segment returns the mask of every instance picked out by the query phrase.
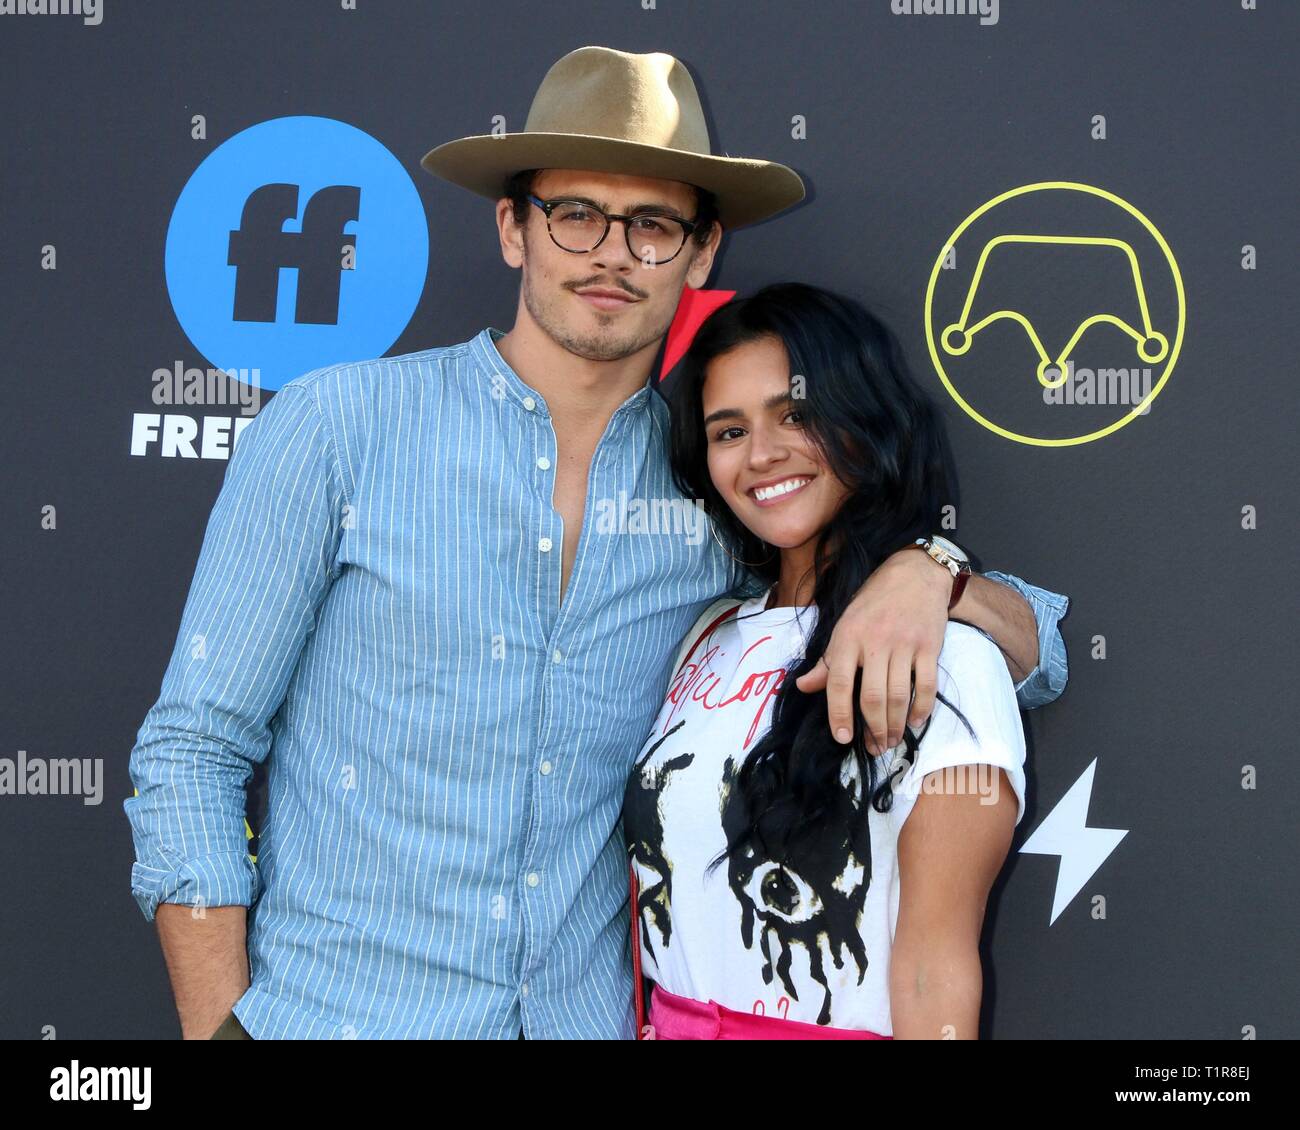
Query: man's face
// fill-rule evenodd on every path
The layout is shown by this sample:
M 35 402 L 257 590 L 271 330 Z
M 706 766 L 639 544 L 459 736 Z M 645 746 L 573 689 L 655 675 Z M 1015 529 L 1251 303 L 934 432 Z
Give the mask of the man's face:
M 668 262 L 650 266 L 629 251 L 622 221 L 614 221 L 601 244 L 590 252 L 574 253 L 557 246 L 549 236 L 544 212 L 533 204 L 524 226 L 514 224 L 509 200 L 499 200 L 497 212 L 504 256 L 512 266 L 522 266 L 522 298 L 528 314 L 547 335 L 574 354 L 594 360 L 617 360 L 657 344 L 671 326 L 684 284 L 699 288 L 707 279 L 722 230 L 716 223 L 710 241 L 701 247 L 690 235 L 680 252 Z M 547 169 L 536 176 L 532 193 L 542 200 L 584 199 L 611 213 L 627 214 L 654 208 L 691 220 L 696 214 L 695 189 L 682 182 L 620 174 Z M 615 291 L 626 300 L 607 309 L 577 293 L 590 287 Z

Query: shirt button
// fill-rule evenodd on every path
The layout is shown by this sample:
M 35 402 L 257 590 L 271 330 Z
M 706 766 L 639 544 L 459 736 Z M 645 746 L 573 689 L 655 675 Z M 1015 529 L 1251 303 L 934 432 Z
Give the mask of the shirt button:
M 562 653 L 557 649 L 553 651 L 552 660 L 556 663 L 561 663 L 563 659 Z
M 526 410 L 531 411 L 535 409 L 536 405 L 536 401 L 530 396 L 526 396 L 522 402 L 523 406 Z
M 552 540 L 548 537 L 542 537 L 538 543 L 538 549 L 542 552 L 549 552 L 552 548 Z
M 537 887 L 540 882 L 540 877 L 537 872 L 530 872 L 527 876 L 527 882 L 530 887 Z
M 541 774 L 545 775 L 549 775 L 552 769 L 552 763 L 548 760 L 543 760 L 539 767 Z
M 550 468 L 551 464 L 549 459 L 543 456 L 538 459 L 536 464 L 539 469 L 546 470 Z
M 522 996 L 527 997 L 530 991 L 529 985 L 526 981 L 521 984 L 520 991 Z

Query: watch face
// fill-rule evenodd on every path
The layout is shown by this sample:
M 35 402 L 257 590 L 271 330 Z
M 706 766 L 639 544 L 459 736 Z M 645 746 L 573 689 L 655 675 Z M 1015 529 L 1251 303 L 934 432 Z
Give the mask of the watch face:
M 968 563 L 968 559 L 965 553 L 954 543 L 946 539 L 939 536 L 932 536 L 930 540 L 934 544 L 938 546 L 960 563 L 964 564 Z

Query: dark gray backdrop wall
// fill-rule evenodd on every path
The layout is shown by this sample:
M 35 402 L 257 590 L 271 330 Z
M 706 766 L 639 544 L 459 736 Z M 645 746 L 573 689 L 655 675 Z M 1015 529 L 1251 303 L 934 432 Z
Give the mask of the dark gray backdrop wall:
M 986 1034 L 998 1037 L 1297 1037 L 1295 750 L 1295 362 L 1286 337 L 1294 316 L 1296 154 L 1291 81 L 1300 5 L 1276 0 L 1001 0 L 996 17 L 896 14 L 889 0 L 794 5 L 770 0 L 482 5 L 381 0 L 204 4 L 105 0 L 99 24 L 68 16 L 0 15 L 3 343 L 11 403 L 3 418 L 4 660 L 0 763 L 74 757 L 102 765 L 102 795 L 0 795 L 0 1037 L 169 1037 L 179 1031 L 155 934 L 129 895 L 128 755 L 162 678 L 224 459 L 165 457 L 159 440 L 131 454 L 138 413 L 233 416 L 218 406 L 159 407 L 152 398 L 156 368 L 217 365 L 182 324 L 165 272 L 169 223 L 194 173 L 223 142 L 260 123 L 306 114 L 356 127 L 394 155 L 427 217 L 430 253 L 411 316 L 379 351 L 406 353 L 512 325 L 519 280 L 500 260 L 490 203 L 425 175 L 417 160 L 441 140 L 522 125 L 534 89 L 553 60 L 583 44 L 677 54 L 696 76 L 719 152 L 759 154 L 797 168 L 811 187 L 803 207 L 727 238 L 708 289 L 743 291 L 791 277 L 859 295 L 899 330 L 918 376 L 944 405 L 962 473 L 963 501 L 953 536 L 995 567 L 1069 595 L 1070 686 L 1059 702 L 1031 715 L 1030 804 L 990 910 Z M 1042 446 L 997 432 L 1063 439 L 1106 428 L 1129 413 L 1128 406 L 1044 402 L 1027 325 L 1056 358 L 1076 327 L 1099 315 L 1070 357 L 1077 366 L 1136 366 L 1134 342 L 1145 343 L 1158 382 L 1177 340 L 1177 361 L 1148 411 L 1092 441 Z M 1110 244 L 996 243 L 964 327 L 1004 308 L 1022 312 L 981 326 L 963 355 L 945 348 L 990 238 L 1029 232 L 1109 238 Z M 1006 200 L 953 240 L 954 263 L 934 270 L 959 225 L 983 205 L 1020 186 L 1062 183 L 1104 190 L 1046 189 Z

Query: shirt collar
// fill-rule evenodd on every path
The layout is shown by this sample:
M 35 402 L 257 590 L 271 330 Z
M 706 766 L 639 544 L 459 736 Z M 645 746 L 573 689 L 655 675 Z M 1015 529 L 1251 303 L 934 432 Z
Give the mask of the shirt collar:
M 533 411 L 544 417 L 549 417 L 549 411 L 542 395 L 523 380 L 504 359 L 496 345 L 496 341 L 505 335 L 505 331 L 489 326 L 479 332 L 471 341 L 472 353 L 489 380 L 517 405 L 527 411 Z M 613 415 L 625 412 L 647 412 L 654 392 L 655 377 L 653 370 L 643 385 L 620 405 Z

